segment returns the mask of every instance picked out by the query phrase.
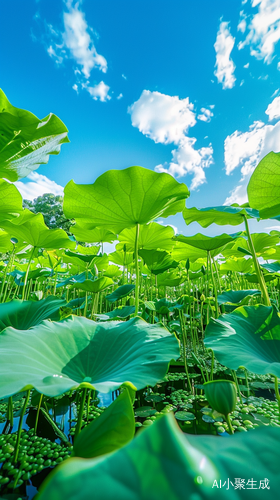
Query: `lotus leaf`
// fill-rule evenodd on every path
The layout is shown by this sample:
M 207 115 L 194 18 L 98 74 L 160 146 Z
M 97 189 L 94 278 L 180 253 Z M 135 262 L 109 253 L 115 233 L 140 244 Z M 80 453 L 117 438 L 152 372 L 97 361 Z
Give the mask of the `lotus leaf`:
M 169 251 L 174 247 L 175 243 L 172 239 L 174 236 L 174 231 L 172 227 L 168 226 L 163 226 L 155 222 L 151 222 L 150 224 L 144 225 L 140 227 L 139 233 L 138 248 L 148 250 L 157 250 L 157 249 Z M 118 238 L 120 242 L 116 248 L 123 248 L 124 243 L 126 246 L 126 251 L 130 252 L 134 252 L 135 242 L 135 231 L 131 228 L 127 228 L 120 233 Z
M 131 293 L 135 288 L 135 285 L 134 285 L 126 284 L 128 285 L 123 285 L 119 287 L 110 294 L 106 296 L 106 300 L 112 303 L 125 297 Z
M 52 397 L 58 396 L 71 389 L 82 387 L 86 387 L 106 393 L 115 390 L 127 381 L 138 390 L 148 385 L 152 386 L 165 375 L 170 360 L 179 357 L 179 345 L 176 338 L 160 325 L 150 325 L 138 317 L 125 322 L 97 323 L 83 317 L 71 317 L 59 322 L 44 321 L 39 325 L 27 330 L 20 331 L 13 328 L 7 328 L 0 334 L 0 375 L 2 382 L 0 388 L 0 399 L 33 387 L 39 392 Z
M 31 301 L 25 301 L 17 299 L 12 300 L 12 301 L 0 304 L 0 331 L 7 327 L 12 327 L 18 330 L 26 330 L 37 325 L 47 318 L 59 319 L 59 317 L 55 318 L 55 313 L 57 313 L 60 308 L 66 305 L 66 301 L 49 295 L 48 297 L 37 302 Z
M 40 164 L 47 164 L 50 154 L 59 154 L 61 146 L 61 144 L 69 142 L 67 135 L 68 131 L 66 127 L 60 119 L 52 113 L 40 120 L 33 114 L 25 110 L 14 107 L 10 103 L 2 90 L 0 88 L 0 127 L 1 131 L 0 140 L 0 177 L 3 177 L 13 182 L 26 176 L 38 168 Z
M 129 393 L 126 389 L 100 416 L 99 418 L 92 422 L 85 428 L 80 433 L 75 439 L 73 452 L 76 457 L 91 458 L 106 454 L 116 450 L 128 443 L 134 437 L 135 431 L 135 426 L 134 413 Z
M 219 489 L 215 486 L 230 480 L 235 484 L 235 478 L 255 479 L 258 485 L 268 477 L 270 489 L 254 489 L 251 497 L 257 500 L 263 500 L 264 496 L 269 500 L 276 499 L 279 485 L 279 470 L 280 450 L 275 444 L 280 440 L 280 429 L 264 428 L 224 439 L 214 436 L 186 435 L 179 430 L 173 416 L 169 414 L 159 419 L 123 448 L 112 454 L 98 459 L 83 459 L 71 458 L 55 470 L 40 488 L 37 500 L 59 500 L 66 498 L 70 500 L 85 500 L 91 497 L 93 490 L 95 500 L 148 500 L 161 500 L 166 498 L 170 500 L 197 499 L 209 500 L 215 498 L 234 500 L 248 499 L 248 489 L 238 491 L 233 487 Z
M 258 374 L 266 374 L 271 373 L 280 378 L 280 319 L 277 314 L 276 310 L 272 307 L 267 307 L 263 305 L 258 305 L 254 306 L 246 306 L 240 307 L 230 314 L 223 314 L 217 319 L 211 318 L 210 322 L 206 328 L 204 341 L 205 345 L 213 350 L 218 361 L 229 368 L 235 370 L 240 366 L 244 366 L 249 370 Z
M 242 206 L 236 205 L 238 204 L 234 204 L 230 206 L 220 206 L 210 207 L 199 209 L 194 207 L 189 209 L 185 208 L 183 211 L 183 216 L 186 223 L 188 225 L 193 222 L 198 222 L 202 227 L 206 228 L 210 225 L 214 223 L 220 225 L 238 225 L 244 222 L 244 214 L 248 218 L 259 218 L 259 211 L 251 208 L 246 204 Z
M 241 302 L 246 298 L 249 296 L 256 296 L 256 295 L 260 296 L 261 294 L 260 290 L 254 289 L 250 289 L 248 290 L 241 290 L 235 291 L 231 290 L 224 292 L 220 295 L 218 295 L 218 303 L 219 305 L 227 303 L 236 304 L 240 303 Z
M 76 218 L 81 225 L 80 219 L 87 223 L 91 223 L 99 227 L 104 227 L 117 232 L 130 227 L 145 224 L 159 217 L 165 217 L 176 214 L 184 208 L 185 200 L 190 195 L 186 184 L 179 184 L 171 175 L 164 173 L 158 173 L 138 166 L 134 166 L 123 170 L 110 170 L 101 175 L 92 185 L 78 185 L 71 181 L 66 185 L 63 209 L 67 218 Z

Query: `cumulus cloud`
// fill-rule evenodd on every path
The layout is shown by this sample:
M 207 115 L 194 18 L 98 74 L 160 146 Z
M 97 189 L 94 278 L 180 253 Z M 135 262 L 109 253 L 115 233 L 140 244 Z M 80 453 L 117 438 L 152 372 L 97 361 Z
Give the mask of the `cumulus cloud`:
M 230 56 L 235 42 L 235 38 L 231 35 L 228 22 L 221 22 L 214 47 L 216 52 L 216 63 L 215 65 L 216 69 L 214 73 L 219 83 L 222 83 L 224 89 L 231 88 L 234 86 L 236 79 L 234 75 L 235 66 Z
M 132 125 L 145 135 L 158 143 L 168 144 L 173 143 L 178 144 L 190 127 L 194 126 L 196 122 L 193 104 L 189 102 L 189 98 L 179 99 L 179 97 L 166 95 L 161 93 L 144 90 L 141 95 L 138 101 L 128 108 L 128 111 L 131 115 Z
M 250 46 L 250 54 L 258 59 L 263 59 L 268 64 L 272 62 L 276 44 L 277 44 L 280 38 L 280 4 L 279 0 L 252 0 L 251 4 L 253 8 L 258 8 L 258 10 L 250 16 L 250 22 L 248 28 L 248 33 L 244 41 L 240 42 L 238 46 L 239 49 L 243 49 L 246 44 Z
M 199 121 L 200 120 L 206 122 L 210 122 L 211 120 L 212 115 L 213 117 L 213 112 L 210 111 L 212 110 L 205 108 L 201 108 L 200 113 L 197 117 Z M 211 106 L 210 107 L 211 109 Z
M 172 151 L 172 162 L 168 165 L 163 165 L 161 164 L 155 167 L 156 172 L 165 172 L 170 174 L 175 177 L 183 177 L 191 173 L 193 176 L 190 188 L 194 190 L 207 181 L 204 169 L 209 167 L 213 162 L 213 149 L 211 145 L 195 150 L 194 145 L 197 139 L 186 137 L 180 141 L 178 148 Z
M 102 80 L 100 83 L 93 87 L 86 85 L 85 87 L 90 94 L 93 98 L 95 100 L 100 100 L 101 102 L 105 102 L 106 100 L 110 100 L 111 98 L 108 94 L 110 87 L 106 85 Z
M 186 137 L 188 130 L 196 124 L 196 116 L 194 110 L 194 105 L 190 103 L 189 98 L 181 99 L 176 96 L 171 96 L 155 92 L 144 90 L 141 95 L 138 101 L 128 108 L 128 111 L 131 115 L 132 125 L 156 143 L 169 144 L 174 143 L 177 147 L 172 152 L 172 162 L 158 165 L 154 168 L 158 172 L 166 172 L 175 177 L 183 177 L 189 174 L 193 175 L 191 189 L 196 189 L 202 184 L 206 182 L 206 178 L 204 169 L 210 166 L 213 161 L 213 151 L 212 146 L 195 149 L 196 138 Z M 200 110 L 208 121 L 210 111 L 203 108 Z M 214 105 L 209 106 L 212 110 Z
M 247 195 L 246 190 L 250 177 L 260 160 L 271 151 L 279 152 L 280 148 L 280 120 L 274 125 L 264 123 L 260 121 L 255 121 L 246 132 L 242 132 L 236 131 L 225 139 L 224 148 L 224 157 L 226 170 L 226 174 L 229 175 L 237 168 L 241 168 L 241 178 L 239 183 L 231 192 L 228 198 L 226 199 L 225 204 L 238 203 L 243 203 L 247 201 Z M 272 105 L 277 98 L 267 107 L 266 113 L 270 116 L 280 116 L 280 109 L 278 114 L 277 105 Z
M 270 121 L 276 118 L 279 118 L 280 116 L 280 96 L 278 96 L 270 103 L 265 112 L 268 116 Z
M 51 193 L 55 195 L 63 195 L 63 187 L 59 185 L 54 181 L 51 180 L 47 177 L 36 172 L 32 172 L 27 176 L 28 182 L 25 183 L 21 181 L 17 181 L 14 183 L 24 199 L 33 200 L 33 199 L 46 193 Z

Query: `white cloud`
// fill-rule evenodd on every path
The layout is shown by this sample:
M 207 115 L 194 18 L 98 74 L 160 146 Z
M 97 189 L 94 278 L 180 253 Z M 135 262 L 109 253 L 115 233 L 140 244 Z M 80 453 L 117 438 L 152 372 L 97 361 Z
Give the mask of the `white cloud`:
M 246 14 L 245 16 L 244 11 L 241 11 L 240 14 L 240 19 L 239 23 L 237 27 L 238 31 L 241 31 L 243 33 L 245 32 L 247 24 L 246 21 Z
M 85 13 L 81 9 L 81 1 L 74 2 L 73 0 L 64 0 L 63 25 L 61 31 L 57 30 L 50 24 L 44 22 L 46 33 L 40 37 L 41 42 L 45 45 L 48 54 L 59 66 L 68 59 L 73 59 L 75 63 L 74 73 L 76 82 L 71 87 L 78 93 L 79 87 L 87 90 L 94 98 L 99 99 L 104 102 L 110 99 L 108 92 L 109 88 L 104 82 L 100 82 L 97 86 L 90 86 L 89 78 L 93 69 L 106 73 L 107 69 L 107 62 L 104 56 L 98 53 L 95 44 L 95 39 L 98 39 L 98 35 L 94 31 L 88 24 L 85 17 Z
M 108 94 L 110 87 L 106 85 L 102 80 L 100 83 L 93 87 L 86 85 L 84 87 L 90 94 L 93 98 L 95 100 L 99 100 L 103 102 L 104 102 L 111 99 L 111 98 Z
M 126 80 L 127 80 L 127 78 L 124 74 L 121 75 L 122 77 L 123 78 Z
M 63 195 L 63 187 L 59 185 L 54 181 L 51 180 L 47 177 L 36 172 L 31 172 L 27 178 L 29 181 L 25 183 L 21 181 L 17 181 L 14 183 L 24 199 L 33 200 L 33 199 L 46 193 L 51 193 L 55 195 Z
M 274 99 L 271 103 L 270 103 L 265 112 L 268 116 L 270 121 L 276 118 L 279 118 L 280 116 L 280 96 L 275 98 Z
M 278 62 L 277 65 L 277 70 L 280 71 L 280 62 Z
M 128 108 L 128 111 L 131 115 L 132 125 L 156 143 L 169 144 L 173 143 L 178 147 L 172 151 L 172 162 L 158 165 L 154 168 L 158 172 L 166 172 L 175 177 L 183 177 L 189 174 L 193 175 L 191 189 L 195 189 L 206 182 L 206 178 L 204 169 L 210 166 L 213 161 L 213 151 L 212 146 L 195 149 L 196 138 L 191 138 L 186 136 L 188 130 L 196 124 L 196 118 L 193 105 L 188 98 L 180 99 L 176 96 L 171 96 L 155 92 L 144 90 L 141 95 L 138 101 Z M 205 108 L 202 108 L 201 111 L 207 122 L 213 113 Z M 209 106 L 213 109 L 214 105 Z
M 204 169 L 209 167 L 213 162 L 213 150 L 211 145 L 195 150 L 194 145 L 197 139 L 186 137 L 180 141 L 178 148 L 172 151 L 172 161 L 169 166 L 161 165 L 156 166 L 155 169 L 158 172 L 166 172 L 175 177 L 183 177 L 189 174 L 193 174 L 193 178 L 191 184 L 190 189 L 197 189 L 202 184 L 206 182 L 206 177 Z
M 55 60 L 55 61 L 58 65 L 62 63 L 63 61 L 63 57 L 56 52 L 52 45 L 50 45 L 47 49 L 47 51 L 50 57 Z
M 243 66 L 243 67 L 247 69 L 249 67 L 249 63 L 248 63 Z
M 274 125 L 266 124 L 260 121 L 255 121 L 249 128 L 248 132 L 242 132 L 236 131 L 225 139 L 224 148 L 224 157 L 227 176 L 236 169 L 241 167 L 241 178 L 238 185 L 231 191 L 230 196 L 226 199 L 225 204 L 230 204 L 235 202 L 239 203 L 243 203 L 247 201 L 247 197 L 246 188 L 252 173 L 261 159 L 271 151 L 279 152 L 280 148 L 280 120 Z M 275 117 L 280 115 L 276 115 L 277 106 L 271 107 L 275 99 L 266 110 L 268 115 L 272 117 L 275 112 Z
M 201 108 L 200 113 L 202 113 L 197 116 L 198 120 L 200 120 L 206 122 L 210 122 L 211 118 L 213 115 L 213 113 L 209 110 L 211 109 Z
M 193 104 L 189 102 L 189 98 L 181 99 L 176 96 L 171 96 L 155 92 L 144 90 L 141 95 L 138 101 L 128 108 L 128 111 L 131 115 L 132 125 L 145 135 L 158 143 L 168 144 L 173 143 L 178 144 L 190 127 L 194 126 L 196 122 Z
M 217 68 L 214 73 L 217 78 L 219 83 L 222 83 L 223 89 L 232 88 L 236 80 L 234 74 L 235 66 L 230 56 L 232 50 L 235 42 L 235 38 L 231 35 L 228 27 L 230 23 L 226 22 L 221 22 L 214 47 L 216 52 L 216 62 L 215 67 Z
M 253 8 L 258 7 L 258 10 L 255 14 L 251 15 L 251 20 L 249 26 L 249 31 L 244 41 L 239 43 L 238 48 L 243 49 L 245 45 L 250 45 L 250 54 L 258 59 L 263 59 L 267 64 L 271 63 L 275 49 L 275 46 L 278 42 L 280 38 L 280 4 L 279 0 L 252 0 L 251 4 Z
M 117 97 L 118 101 L 119 100 L 123 98 L 123 94 L 121 92 Z
M 64 32 L 62 35 L 64 44 L 69 51 L 71 56 L 82 69 L 82 72 L 86 78 L 89 78 L 92 69 L 96 67 L 105 73 L 107 70 L 107 62 L 103 55 L 98 54 L 89 32 L 89 28 L 85 18 L 85 14 L 80 10 L 78 4 L 72 5 L 72 2 L 67 2 L 68 12 L 63 12 L 64 28 Z

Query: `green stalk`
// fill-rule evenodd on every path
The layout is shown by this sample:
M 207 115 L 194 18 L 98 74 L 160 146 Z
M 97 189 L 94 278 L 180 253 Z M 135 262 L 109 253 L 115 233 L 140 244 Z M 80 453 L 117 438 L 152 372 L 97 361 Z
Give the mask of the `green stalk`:
M 34 435 L 36 435 L 38 422 L 40 410 L 43 397 L 43 394 L 41 394 L 37 410 L 36 417 L 35 425 L 34 430 Z
M 213 381 L 213 377 L 214 363 L 215 355 L 214 357 L 214 352 L 215 351 L 211 350 L 212 359 L 211 360 L 211 369 L 210 376 L 210 380 Z
M 30 268 L 32 260 L 34 253 L 36 247 L 34 246 L 31 252 L 31 253 L 28 264 L 27 269 L 25 274 L 23 290 L 22 295 L 22 300 L 25 300 L 26 290 L 27 281 Z
M 80 432 L 81 428 L 83 414 L 85 402 L 86 398 L 87 388 L 83 388 L 82 390 L 82 394 L 80 402 L 78 417 L 78 419 L 75 431 L 75 438 L 77 437 Z
M 257 274 L 258 279 L 264 303 L 264 305 L 269 306 L 271 306 L 271 304 L 268 292 L 264 278 L 261 270 L 259 264 L 256 254 L 251 235 L 249 229 L 248 221 L 246 215 L 243 215 L 245 224 L 246 232 L 248 239 L 248 243 L 249 249 L 252 255 L 256 274 Z
M 238 380 L 236 374 L 237 373 L 233 370 L 231 370 L 233 378 L 237 388 L 237 391 L 239 398 L 241 406 L 243 407 L 243 403 L 242 396 L 239 385 Z
M 229 429 L 229 433 L 232 434 L 234 434 L 234 430 L 232 426 L 229 414 L 227 414 L 226 416 L 225 414 L 226 421 L 228 425 Z
M 219 314 L 218 302 L 217 297 L 217 292 L 215 279 L 213 271 L 212 261 L 212 257 L 211 256 L 210 251 L 207 251 L 208 255 L 210 271 L 212 280 L 214 296 L 215 300 L 216 318 L 218 318 Z
M 139 300 L 139 276 L 138 257 L 138 247 L 139 233 L 140 225 L 138 224 L 136 225 L 135 244 L 135 250 L 134 254 L 135 266 L 136 273 L 135 292 L 135 312 L 134 316 L 138 316 Z
M 17 433 L 17 437 L 15 449 L 14 454 L 14 458 L 13 460 L 15 464 L 18 460 L 18 456 L 19 450 L 20 440 L 22 429 L 23 420 L 26 410 L 29 401 L 30 393 L 30 389 L 26 391 L 26 398 L 23 407 L 21 411 L 19 424 Z
M 7 416 L 7 420 L 10 422 L 10 426 L 13 427 L 13 402 L 12 397 L 9 397 L 8 402 Z

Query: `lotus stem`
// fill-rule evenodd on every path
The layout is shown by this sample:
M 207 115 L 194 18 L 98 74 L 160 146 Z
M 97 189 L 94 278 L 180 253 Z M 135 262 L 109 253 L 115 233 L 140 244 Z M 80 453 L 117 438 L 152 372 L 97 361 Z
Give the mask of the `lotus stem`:
M 212 281 L 213 287 L 213 291 L 215 300 L 216 318 L 218 318 L 219 314 L 219 310 L 217 296 L 217 292 L 216 283 L 213 271 L 212 261 L 212 257 L 211 256 L 210 251 L 208 251 L 208 257 L 210 270 Z
M 231 423 L 230 416 L 228 413 L 226 416 L 225 414 L 225 418 L 229 428 L 229 432 L 231 435 L 234 434 L 234 430 Z
M 36 435 L 38 422 L 40 410 L 43 397 L 43 394 L 41 394 L 40 399 L 38 405 L 36 416 L 36 418 L 34 430 L 34 435 Z
M 14 463 L 16 463 L 18 459 L 18 455 L 19 451 L 20 440 L 22 429 L 23 420 L 26 410 L 29 401 L 30 393 L 30 389 L 26 391 L 26 398 L 23 406 L 21 412 L 19 424 L 17 433 L 17 437 L 15 449 L 14 454 Z
M 138 316 L 139 300 L 139 275 L 138 256 L 138 247 L 139 233 L 140 225 L 138 224 L 136 225 L 135 244 L 135 250 L 134 254 L 135 266 L 136 275 L 135 292 L 135 311 L 134 316 Z
M 27 269 L 25 274 L 23 290 L 22 295 L 22 300 L 25 300 L 26 290 L 28 276 L 32 260 L 35 250 L 36 247 L 34 246 L 31 252 L 31 254 L 28 263 Z
M 248 245 L 253 258 L 254 265 L 256 274 L 257 275 L 264 303 L 264 305 L 269 306 L 271 306 L 271 304 L 266 284 L 261 270 L 259 264 L 256 254 L 252 239 L 249 228 L 248 221 L 246 215 L 243 215 L 245 224 L 246 232 L 248 239 Z
M 9 397 L 8 401 L 7 416 L 7 421 L 11 422 L 10 423 L 10 426 L 13 427 L 13 402 L 12 397 Z
M 80 432 L 81 428 L 83 414 L 85 402 L 86 398 L 87 390 L 88 389 L 84 388 L 82 390 L 82 395 L 80 401 L 79 411 L 78 415 L 78 419 L 75 431 L 75 438 L 77 437 Z

